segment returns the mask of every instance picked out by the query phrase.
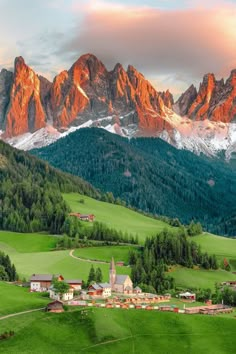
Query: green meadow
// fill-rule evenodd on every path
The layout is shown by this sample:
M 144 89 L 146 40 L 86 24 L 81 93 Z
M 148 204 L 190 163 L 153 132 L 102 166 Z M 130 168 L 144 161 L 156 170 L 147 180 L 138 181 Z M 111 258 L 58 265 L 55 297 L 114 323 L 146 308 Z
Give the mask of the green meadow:
M 235 318 L 216 317 L 197 315 L 188 315 L 140 310 L 100 309 L 92 309 L 84 309 L 58 314 L 39 312 L 27 314 L 1 321 L 1 331 L 14 330 L 16 334 L 9 339 L 1 342 L 0 353 L 36 353 L 47 353 L 54 354 L 59 353 L 118 354 L 122 353 L 145 354 L 157 353 L 164 354 L 196 354 L 200 353 L 217 354 L 235 354 L 236 339 L 235 332 Z
M 115 261 L 122 261 L 126 263 L 128 263 L 129 257 L 129 251 L 132 250 L 136 250 L 139 248 L 135 246 L 107 246 L 105 247 L 96 247 L 80 248 L 75 250 L 74 253 L 75 256 L 87 259 L 97 260 L 101 261 L 110 262 L 111 258 L 114 257 Z
M 151 236 L 156 234 L 165 228 L 173 230 L 177 229 L 163 222 L 143 215 L 137 212 L 131 210 L 122 206 L 117 205 L 99 201 L 86 196 L 81 195 L 74 193 L 70 193 L 68 194 L 63 194 L 64 199 L 68 203 L 70 207 L 73 212 L 78 212 L 86 214 L 94 214 L 96 218 L 96 221 L 101 222 L 107 225 L 108 227 L 113 228 L 119 231 L 130 233 L 134 235 L 138 234 L 141 244 L 147 236 Z M 82 203 L 79 201 L 81 200 L 85 201 Z
M 196 236 L 192 238 L 196 243 L 200 244 L 203 251 L 206 251 L 211 254 L 215 254 L 219 260 L 226 258 L 231 261 L 233 268 L 236 268 L 236 239 L 232 239 L 224 237 L 217 236 L 212 234 L 204 233 L 202 235 Z
M 80 278 L 86 281 L 92 263 L 87 261 L 83 261 L 69 257 L 70 250 L 52 251 L 53 247 L 55 247 L 56 237 L 52 236 L 47 236 L 43 234 L 22 234 L 2 231 L 0 234 L 1 243 L 0 244 L 0 249 L 10 256 L 11 260 L 15 264 L 17 271 L 21 278 L 29 279 L 33 273 L 39 273 L 44 274 L 51 273 L 55 274 L 59 273 L 68 279 L 71 278 Z M 100 267 L 103 274 L 104 281 L 108 281 L 109 268 L 109 264 L 99 264 L 94 263 L 95 267 Z M 129 274 L 130 269 L 126 267 L 119 267 L 119 274 Z
M 30 293 L 28 288 L 25 288 L 10 284 L 4 282 L 0 282 L 0 317 L 12 313 L 25 311 L 36 308 L 44 307 L 50 300 L 43 298 L 40 294 L 34 293 Z M 1 322 L 0 327 L 1 329 Z
M 236 275 L 226 271 L 220 269 L 216 270 L 193 269 L 186 268 L 178 266 L 180 267 L 174 267 L 174 271 L 170 272 L 169 275 L 174 277 L 178 287 L 187 288 L 210 288 L 214 290 L 216 281 L 218 283 L 223 282 L 229 280 L 236 280 Z

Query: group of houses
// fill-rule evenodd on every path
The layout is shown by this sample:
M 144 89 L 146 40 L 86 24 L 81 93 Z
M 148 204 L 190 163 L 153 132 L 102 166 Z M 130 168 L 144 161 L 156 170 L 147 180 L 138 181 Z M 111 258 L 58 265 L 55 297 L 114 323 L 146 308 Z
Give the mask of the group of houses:
M 139 287 L 133 288 L 133 283 L 129 276 L 130 275 L 120 275 L 116 273 L 116 269 L 113 257 L 110 264 L 109 277 L 109 283 L 94 283 L 90 284 L 86 292 L 86 297 L 101 298 L 107 298 L 111 296 L 113 292 L 123 294 L 138 294 L 142 292 L 142 291 Z M 60 274 L 33 274 L 30 279 L 30 290 L 33 292 L 49 292 L 51 298 L 56 300 L 60 300 L 60 295 L 53 285 L 54 280 L 66 282 L 69 286 L 68 291 L 62 295 L 62 301 L 68 301 L 74 299 L 74 291 L 82 291 L 82 279 L 77 279 L 67 280 Z
M 51 298 L 56 300 L 60 300 L 60 295 L 54 287 L 53 285 L 53 281 L 55 280 L 59 281 L 63 281 L 69 285 L 69 288 L 67 292 L 62 295 L 62 300 L 64 301 L 68 301 L 73 299 L 74 295 L 74 291 L 80 291 L 82 288 L 82 280 L 80 279 L 74 279 L 66 280 L 62 275 L 58 274 L 52 275 L 54 274 L 33 274 L 30 279 L 30 291 L 33 292 L 49 292 L 50 299 Z

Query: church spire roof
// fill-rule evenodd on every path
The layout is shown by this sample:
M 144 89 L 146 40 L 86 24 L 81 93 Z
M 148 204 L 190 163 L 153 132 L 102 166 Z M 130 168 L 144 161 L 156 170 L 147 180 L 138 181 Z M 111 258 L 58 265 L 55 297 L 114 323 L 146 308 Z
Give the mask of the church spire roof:
M 115 271 L 115 264 L 113 256 L 112 259 L 110 263 L 110 270 Z

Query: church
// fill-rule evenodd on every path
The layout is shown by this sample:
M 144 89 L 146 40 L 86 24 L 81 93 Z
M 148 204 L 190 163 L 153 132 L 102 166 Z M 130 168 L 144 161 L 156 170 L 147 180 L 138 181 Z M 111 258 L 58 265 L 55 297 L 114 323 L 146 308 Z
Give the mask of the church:
M 133 283 L 129 276 L 130 275 L 120 275 L 116 274 L 116 271 L 115 264 L 113 256 L 110 265 L 109 278 L 112 291 L 119 293 L 128 294 L 132 294 L 133 292 Z

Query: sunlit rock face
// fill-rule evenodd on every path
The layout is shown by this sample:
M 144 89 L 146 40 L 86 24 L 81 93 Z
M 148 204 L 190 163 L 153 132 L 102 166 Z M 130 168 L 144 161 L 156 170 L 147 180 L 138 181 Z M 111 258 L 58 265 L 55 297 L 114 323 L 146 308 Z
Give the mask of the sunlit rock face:
M 30 67 L 26 65 L 22 57 L 16 58 L 15 63 L 14 73 L 4 69 L 0 72 L 0 138 L 6 139 L 10 143 L 18 147 L 25 149 L 46 145 L 77 129 L 85 127 L 100 127 L 117 134 L 130 137 L 145 136 L 160 137 L 176 147 L 188 149 L 197 153 L 203 152 L 208 155 L 216 154 L 225 149 L 228 160 L 236 148 L 236 70 L 232 71 L 230 76 L 226 81 L 216 79 L 213 73 L 205 75 L 198 90 L 192 85 L 183 93 L 175 103 L 169 90 L 162 92 L 157 91 L 145 77 L 130 64 L 126 70 L 119 62 L 110 72 L 97 57 L 91 54 L 85 54 L 74 63 L 69 70 L 65 70 L 58 74 L 52 82 L 43 77 L 36 74 Z
M 40 80 L 33 70 L 26 65 L 22 57 L 15 58 L 15 67 L 13 79 L 13 82 L 10 89 L 10 98 L 8 107 L 6 112 L 5 123 L 5 132 L 8 137 L 22 134 L 26 132 L 33 132 L 45 126 L 46 116 L 44 109 L 41 102 L 40 93 Z
M 212 73 L 205 75 L 201 84 L 198 93 L 193 85 L 183 94 L 179 98 L 175 105 L 176 112 L 183 116 L 187 116 L 192 119 L 198 121 L 208 119 L 211 121 L 218 122 L 229 123 L 236 120 L 236 70 L 233 70 L 230 76 L 224 84 L 224 79 L 217 81 Z

